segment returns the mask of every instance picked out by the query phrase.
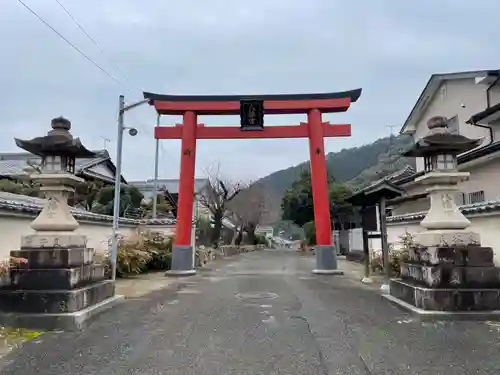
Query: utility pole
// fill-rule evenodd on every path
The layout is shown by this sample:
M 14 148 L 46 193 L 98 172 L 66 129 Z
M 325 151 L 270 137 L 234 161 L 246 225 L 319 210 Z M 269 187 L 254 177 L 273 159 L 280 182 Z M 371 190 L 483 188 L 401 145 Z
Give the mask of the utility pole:
M 117 240 L 120 203 L 121 176 L 122 156 L 123 133 L 124 127 L 124 114 L 125 100 L 123 95 L 119 95 L 119 102 L 118 124 L 117 141 L 117 146 L 116 165 L 114 193 L 112 234 L 112 243 L 111 247 L 112 253 L 112 280 L 116 280 L 116 266 L 118 239 Z
M 123 137 L 123 132 L 127 129 L 130 136 L 136 136 L 138 133 L 137 129 L 124 126 L 124 116 L 125 112 L 143 104 L 147 104 L 149 100 L 142 100 L 125 106 L 125 99 L 123 95 L 119 95 L 119 100 L 118 122 L 117 131 L 116 169 L 114 191 L 113 216 L 111 252 L 112 281 L 115 281 L 116 277 L 116 266 L 118 247 L 118 231 L 119 223 L 120 203 L 122 159 Z
M 152 215 L 153 219 L 157 219 L 157 202 L 158 196 L 157 198 L 158 184 L 159 152 L 159 138 L 154 141 L 156 142 L 155 146 L 155 160 L 154 171 L 153 192 L 153 208 Z M 158 127 L 160 122 L 160 114 L 158 114 L 157 118 L 157 122 L 156 126 Z
M 111 142 L 111 140 L 103 136 L 100 136 L 101 139 L 102 137 L 104 144 L 104 145 L 103 149 L 106 150 L 107 144 L 109 142 Z

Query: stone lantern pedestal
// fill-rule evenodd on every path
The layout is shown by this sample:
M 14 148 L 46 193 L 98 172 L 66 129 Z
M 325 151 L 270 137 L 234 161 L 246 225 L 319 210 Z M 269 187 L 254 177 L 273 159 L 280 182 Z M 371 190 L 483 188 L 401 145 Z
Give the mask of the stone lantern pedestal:
M 426 217 L 421 222 L 422 231 L 414 235 L 415 248 L 410 249 L 409 260 L 401 264 L 401 279 L 392 279 L 390 285 L 390 295 L 384 297 L 415 313 L 421 318 L 440 319 L 500 319 L 500 271 L 494 264 L 492 247 L 482 247 L 479 234 L 469 230 L 470 222 L 461 212 L 455 203 L 453 198 L 457 190 L 457 184 L 469 178 L 469 173 L 458 172 L 453 161 L 450 168 L 430 168 L 425 175 L 418 179 L 420 183 L 426 185 L 431 205 Z M 425 150 L 431 149 L 431 156 L 443 151 L 448 152 L 451 147 L 459 148 L 452 141 L 458 142 L 456 136 L 446 132 L 440 132 L 443 139 L 426 137 L 415 146 L 417 151 L 415 155 L 415 149 L 406 154 L 419 156 L 424 149 L 424 157 L 429 157 Z M 469 140 L 469 150 L 474 145 L 473 140 Z M 462 149 L 465 144 L 467 139 L 463 136 Z
M 45 205 L 40 213 L 31 224 L 33 233 L 22 236 L 20 250 L 11 251 L 11 256 L 27 259 L 27 263 L 10 271 L 10 284 L 0 289 L 0 323 L 8 326 L 41 329 L 59 329 L 72 330 L 84 328 L 89 318 L 119 302 L 123 297 L 115 295 L 115 283 L 105 278 L 104 265 L 93 263 L 94 250 L 87 247 L 87 237 L 76 232 L 79 225 L 72 215 L 67 202 L 68 195 L 74 191 L 74 186 L 84 181 L 67 169 L 76 155 L 84 155 L 88 157 L 90 152 L 69 134 L 69 125 L 66 129 L 57 127 L 70 122 L 64 119 L 54 119 L 52 125 L 54 130 L 45 137 L 36 138 L 30 141 L 15 141 L 19 146 L 42 157 L 42 173 L 33 175 L 32 179 L 40 184 L 46 199 Z

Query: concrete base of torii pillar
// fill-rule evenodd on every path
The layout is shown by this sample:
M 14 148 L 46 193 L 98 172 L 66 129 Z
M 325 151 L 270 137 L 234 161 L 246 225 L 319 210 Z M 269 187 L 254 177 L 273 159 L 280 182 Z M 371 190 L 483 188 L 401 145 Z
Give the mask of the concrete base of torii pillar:
M 124 297 L 115 295 L 115 284 L 110 280 L 105 280 L 105 265 L 93 263 L 94 249 L 88 248 L 86 236 L 75 232 L 79 225 L 72 215 L 67 202 L 68 194 L 72 192 L 73 186 L 84 181 L 68 173 L 46 174 L 33 175 L 33 180 L 42 184 L 42 190 L 46 196 L 45 206 L 31 225 L 35 233 L 22 236 L 20 250 L 11 251 L 11 256 L 26 259 L 28 263 L 10 271 L 10 284 L 0 288 L 0 324 L 9 326 L 47 330 L 55 329 L 78 330 L 86 326 L 90 318 L 122 301 Z

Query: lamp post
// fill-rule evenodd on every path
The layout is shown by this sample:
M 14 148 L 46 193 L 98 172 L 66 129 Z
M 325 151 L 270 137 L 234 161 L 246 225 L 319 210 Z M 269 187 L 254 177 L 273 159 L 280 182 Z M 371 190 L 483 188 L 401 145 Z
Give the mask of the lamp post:
M 159 139 L 156 139 L 155 148 L 155 159 L 154 172 L 153 193 L 153 208 L 152 215 L 153 219 L 157 219 L 157 199 L 158 183 L 159 151 Z M 158 113 L 157 120 L 157 124 L 155 125 L 159 126 L 160 120 L 160 116 Z
M 145 99 L 125 106 L 125 99 L 123 95 L 120 95 L 119 100 L 118 125 L 117 130 L 117 158 L 114 192 L 113 215 L 112 237 L 111 252 L 112 281 L 116 280 L 116 266 L 117 254 L 118 240 L 117 238 L 119 222 L 121 183 L 122 156 L 123 140 L 123 132 L 127 129 L 130 136 L 135 136 L 138 134 L 138 130 L 134 128 L 124 126 L 124 113 L 136 107 L 149 102 L 149 100 Z

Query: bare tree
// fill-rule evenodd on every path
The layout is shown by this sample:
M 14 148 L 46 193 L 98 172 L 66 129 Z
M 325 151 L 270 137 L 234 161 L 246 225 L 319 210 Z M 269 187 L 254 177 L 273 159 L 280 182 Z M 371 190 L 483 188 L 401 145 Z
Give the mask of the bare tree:
M 232 182 L 222 177 L 220 173 L 219 165 L 218 164 L 207 170 L 208 184 L 201 190 L 199 200 L 202 206 L 209 210 L 211 214 L 214 226 L 212 232 L 211 241 L 214 246 L 217 246 L 220 237 L 222 226 L 222 220 L 227 216 L 227 205 L 239 194 L 243 187 L 243 184 L 239 182 Z
M 230 210 L 232 211 L 237 218 L 237 229 L 238 231 L 233 238 L 233 242 L 236 242 L 237 238 L 242 236 L 244 230 L 247 234 L 248 242 L 251 244 L 255 243 L 255 232 L 257 225 L 261 224 L 268 218 L 271 205 L 270 197 L 263 186 L 254 184 L 243 190 L 240 193 L 229 205 Z

